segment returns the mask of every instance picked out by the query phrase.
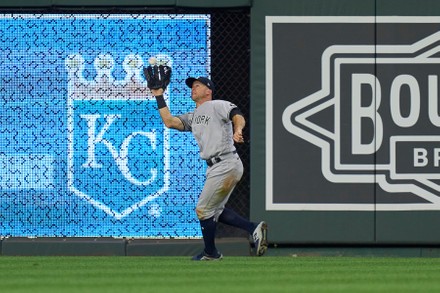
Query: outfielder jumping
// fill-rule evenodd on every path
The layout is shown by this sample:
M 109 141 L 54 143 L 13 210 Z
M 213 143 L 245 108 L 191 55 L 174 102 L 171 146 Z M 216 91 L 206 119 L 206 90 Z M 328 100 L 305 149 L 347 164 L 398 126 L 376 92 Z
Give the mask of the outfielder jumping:
M 243 229 L 252 235 L 255 246 L 255 254 L 260 257 L 267 251 L 267 224 L 263 221 L 259 223 L 250 222 L 225 206 L 234 188 L 241 178 L 243 173 L 243 165 L 233 143 L 244 143 L 242 131 L 245 126 L 245 119 L 237 106 L 230 102 L 222 100 L 212 100 L 214 89 L 214 83 L 206 77 L 186 78 L 186 85 L 191 88 L 191 96 L 196 106 L 193 112 L 177 116 L 172 115 L 164 100 L 163 94 L 170 81 L 171 73 L 171 67 L 152 64 L 143 70 L 151 92 L 156 98 L 160 115 L 166 127 L 182 131 L 192 131 L 200 149 L 200 156 L 208 165 L 205 184 L 197 202 L 196 211 L 201 227 L 205 247 L 203 252 L 193 257 L 192 260 L 220 260 L 223 256 L 217 249 L 215 243 L 216 224 L 219 222 Z

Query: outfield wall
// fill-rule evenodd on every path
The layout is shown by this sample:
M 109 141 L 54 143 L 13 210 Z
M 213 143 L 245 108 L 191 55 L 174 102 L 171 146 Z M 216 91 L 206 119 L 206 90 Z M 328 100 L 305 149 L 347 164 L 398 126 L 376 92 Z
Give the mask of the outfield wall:
M 0 256 L 192 256 L 198 254 L 203 248 L 203 240 L 197 239 L 181 239 L 177 240 L 165 239 L 119 239 L 111 237 L 39 237 L 35 238 L 19 237 L 13 237 L 0 240 Z M 217 246 L 225 255 L 232 256 L 248 256 L 252 254 L 252 248 L 247 240 L 242 238 L 225 238 L 217 240 Z
M 173 71 L 172 81 L 166 92 L 167 103 L 173 113 L 180 114 L 191 111 L 195 105 L 189 97 L 190 90 L 183 81 L 189 76 L 208 76 L 219 81 L 216 95 L 227 95 L 248 115 L 249 97 L 249 24 L 248 9 L 215 10 L 168 7 L 115 9 L 103 7 L 92 9 L 50 7 L 30 10 L 13 10 L 0 14 L 0 50 L 3 55 L 0 65 L 2 121 L 0 138 L 0 235 L 6 237 L 98 237 L 176 239 L 200 239 L 201 231 L 194 208 L 203 183 L 207 164 L 200 159 L 197 144 L 191 134 L 166 129 L 160 119 L 156 105 L 141 71 L 151 56 L 170 65 Z M 248 215 L 248 175 L 244 177 L 235 191 L 245 196 L 234 196 L 235 203 L 241 204 L 244 215 Z M 245 164 L 249 159 L 249 144 L 245 144 L 239 149 Z M 219 40 L 226 37 L 230 40 L 226 49 Z M 221 82 L 228 82 L 235 86 L 222 87 Z M 219 236 L 227 232 L 219 228 Z
M 436 1 L 287 1 L 254 1 L 252 8 L 251 44 L 252 150 L 252 188 L 251 217 L 268 219 L 271 239 L 274 243 L 404 244 L 439 244 L 440 237 L 436 224 L 440 221 L 439 182 L 439 138 L 438 52 L 440 13 L 440 3 Z
M 251 186 L 251 219 L 266 219 L 270 228 L 270 240 L 272 244 L 411 245 L 436 245 L 440 240 L 435 224 L 440 220 L 439 151 L 437 130 L 440 126 L 438 99 L 438 53 L 440 13 L 440 2 L 432 0 L 370 0 L 333 0 L 299 1 L 295 0 L 215 1 L 178 0 L 172 1 L 111 1 L 104 6 L 98 1 L 3 1 L 1 5 L 5 11 L 21 11 L 50 8 L 80 11 L 87 9 L 182 7 L 191 8 L 221 8 L 250 7 L 251 15 L 251 120 Z

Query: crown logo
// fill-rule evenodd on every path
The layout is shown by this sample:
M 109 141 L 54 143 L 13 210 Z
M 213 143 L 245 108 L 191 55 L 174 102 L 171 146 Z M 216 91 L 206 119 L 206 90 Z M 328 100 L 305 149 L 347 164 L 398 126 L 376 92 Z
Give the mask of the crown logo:
M 105 99 L 114 100 L 140 99 L 144 100 L 153 98 L 146 81 L 142 74 L 142 70 L 144 63 L 140 55 L 134 54 L 130 54 L 126 56 L 123 62 L 123 68 L 126 73 L 125 78 L 121 80 L 115 80 L 112 74 L 115 64 L 113 56 L 108 53 L 103 54 L 99 54 L 95 59 L 93 63 L 97 74 L 94 80 L 86 80 L 84 76 L 85 60 L 81 54 L 73 54 L 68 56 L 65 60 L 65 65 L 68 72 L 68 82 L 69 96 L 74 99 L 93 100 L 95 99 L 100 100 Z M 170 58 L 165 55 L 159 55 L 155 57 L 161 64 L 170 66 Z

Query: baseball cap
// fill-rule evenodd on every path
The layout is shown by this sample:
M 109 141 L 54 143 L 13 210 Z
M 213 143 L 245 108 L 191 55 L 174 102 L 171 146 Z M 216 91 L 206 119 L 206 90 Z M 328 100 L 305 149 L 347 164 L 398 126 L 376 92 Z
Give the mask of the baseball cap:
M 213 82 L 209 79 L 205 77 L 198 77 L 196 78 L 192 77 L 188 77 L 185 82 L 188 87 L 192 88 L 193 83 L 196 81 L 198 81 L 205 85 L 210 89 L 213 91 L 214 91 L 214 86 Z

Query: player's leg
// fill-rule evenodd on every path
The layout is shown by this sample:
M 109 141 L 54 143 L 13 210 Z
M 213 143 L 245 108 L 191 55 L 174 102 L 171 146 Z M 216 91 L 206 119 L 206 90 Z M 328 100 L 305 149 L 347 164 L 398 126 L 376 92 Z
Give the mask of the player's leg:
M 254 223 L 244 218 L 231 209 L 224 208 L 218 219 L 219 222 L 235 227 L 240 228 L 248 232 L 252 237 L 253 241 L 255 245 L 255 252 L 257 256 L 263 255 L 266 251 L 268 246 L 267 237 L 267 224 L 263 221 L 259 223 Z M 235 165 L 233 170 L 242 170 L 243 168 L 241 161 L 233 160 L 229 163 Z M 238 182 L 237 180 L 230 188 L 228 196 L 230 195 Z
M 218 187 L 218 183 L 214 178 L 207 175 L 204 187 L 199 197 L 196 209 L 196 213 L 200 223 L 204 244 L 204 251 L 200 254 L 193 257 L 193 260 L 206 260 L 221 259 L 221 255 L 218 251 L 215 244 L 215 238 L 217 222 L 217 218 L 216 214 L 218 209 L 218 201 L 216 198 Z
M 227 162 L 223 162 L 208 169 L 206 176 L 206 180 L 201 194 L 200 194 L 196 209 L 196 212 L 199 219 L 202 231 L 205 247 L 204 253 L 210 256 L 219 256 L 220 254 L 217 250 L 215 244 L 215 234 L 217 221 L 222 212 L 227 201 L 234 187 L 241 177 L 243 172 L 242 165 L 240 164 L 241 168 L 236 168 L 237 166 L 229 164 L 224 164 Z M 199 259 L 199 256 L 194 257 Z
M 224 224 L 225 224 L 242 229 L 246 231 L 250 234 L 252 234 L 257 226 L 259 224 L 251 222 L 238 214 L 233 210 L 228 208 L 225 208 L 219 218 L 218 221 Z
M 214 217 L 208 219 L 200 220 L 200 224 L 202 232 L 205 247 L 203 252 L 199 255 L 196 256 L 192 259 L 197 260 L 208 260 L 221 259 L 222 255 L 218 251 L 215 245 L 215 241 L 216 227 L 217 224 Z
M 241 178 L 243 173 L 243 165 L 241 161 L 237 156 L 224 163 L 227 167 L 222 175 L 222 179 L 221 184 L 224 193 L 227 193 L 227 200 Z M 245 230 L 252 234 L 257 225 L 247 220 L 239 215 L 234 211 L 232 209 L 224 208 L 218 219 L 219 222 Z M 235 176 L 231 175 L 235 172 Z M 233 178 L 233 180 L 230 179 Z
M 215 217 L 215 212 L 209 208 L 209 207 L 206 195 L 210 189 L 205 182 L 205 186 L 201 194 L 196 208 L 196 212 L 199 220 L 202 234 L 204 243 L 204 250 L 200 256 L 196 256 L 192 259 L 197 260 L 205 255 L 208 256 L 215 256 L 219 255 L 218 251 L 215 245 L 215 241 L 216 227 L 217 223 Z
M 234 211 L 230 209 L 225 208 L 220 216 L 218 221 L 222 223 L 242 229 L 248 232 L 252 237 L 255 247 L 255 254 L 258 256 L 262 256 L 266 251 L 268 246 L 267 237 L 267 224 L 263 221 L 257 224 L 249 221 L 239 215 Z

